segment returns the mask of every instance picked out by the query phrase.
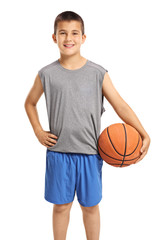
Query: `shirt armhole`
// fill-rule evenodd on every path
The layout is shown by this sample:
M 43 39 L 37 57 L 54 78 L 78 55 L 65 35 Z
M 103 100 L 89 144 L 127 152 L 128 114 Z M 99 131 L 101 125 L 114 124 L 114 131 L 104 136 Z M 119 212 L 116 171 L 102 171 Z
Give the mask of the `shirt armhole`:
M 42 70 L 39 70 L 38 73 L 39 76 L 43 87 L 43 90 L 45 90 L 45 78 L 43 73 Z
M 102 115 L 106 110 L 104 106 L 104 96 L 102 92 L 102 104 L 101 115 L 102 117 Z M 102 91 L 102 87 L 105 73 L 109 71 L 108 70 L 104 68 L 103 69 L 103 76 L 101 88 Z

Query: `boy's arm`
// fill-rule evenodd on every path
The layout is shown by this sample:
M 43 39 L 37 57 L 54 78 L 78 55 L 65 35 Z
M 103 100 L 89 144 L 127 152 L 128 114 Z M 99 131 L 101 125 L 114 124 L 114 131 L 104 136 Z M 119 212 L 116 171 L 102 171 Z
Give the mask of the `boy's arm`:
M 43 130 L 39 120 L 38 114 L 37 110 L 36 105 L 43 92 L 43 87 L 39 76 L 38 73 L 35 79 L 34 83 L 30 91 L 29 92 L 24 104 L 25 109 L 31 124 L 36 135 L 41 130 Z
M 143 141 L 143 145 L 141 149 L 142 154 L 143 153 L 140 160 L 142 159 L 147 152 L 150 144 L 150 138 L 149 136 L 143 127 L 141 123 L 138 118 L 134 112 L 130 107 L 123 99 L 119 94 L 115 88 L 109 76 L 108 72 L 106 72 L 104 76 L 102 87 L 102 92 L 105 97 L 109 102 L 112 106 L 120 118 L 126 123 L 132 126 L 139 132 L 141 136 Z
M 58 137 L 48 131 L 44 131 L 42 128 L 41 124 L 40 124 L 37 110 L 36 105 L 43 92 L 43 86 L 40 78 L 38 74 L 37 75 L 33 85 L 25 101 L 25 105 L 24 103 L 25 109 L 27 114 L 34 131 L 34 132 L 40 143 L 46 147 L 51 147 L 55 145 L 57 141 Z

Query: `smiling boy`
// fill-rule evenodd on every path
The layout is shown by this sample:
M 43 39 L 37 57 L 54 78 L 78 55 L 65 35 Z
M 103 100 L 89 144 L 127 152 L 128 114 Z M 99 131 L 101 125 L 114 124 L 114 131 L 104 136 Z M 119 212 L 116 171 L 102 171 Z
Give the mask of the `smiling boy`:
M 39 142 L 47 148 L 46 155 L 45 195 L 46 200 L 54 204 L 53 211 L 53 234 L 55 240 L 66 239 L 67 230 L 69 222 L 70 211 L 74 198 L 76 192 L 81 209 L 83 213 L 83 220 L 85 228 L 87 240 L 99 240 L 100 230 L 100 222 L 99 203 L 102 198 L 102 169 L 103 161 L 98 153 L 97 143 L 100 132 L 101 116 L 105 110 L 103 104 L 104 96 L 112 106 L 120 118 L 126 123 L 137 129 L 143 140 L 142 153 L 139 161 L 143 159 L 147 152 L 150 144 L 150 138 L 134 112 L 119 94 L 113 85 L 107 70 L 100 65 L 89 60 L 81 56 L 80 51 L 81 45 L 85 43 L 84 24 L 82 18 L 76 13 L 69 11 L 64 11 L 55 18 L 53 40 L 57 45 L 60 52 L 60 58 L 53 62 L 45 66 L 39 70 L 32 87 L 25 101 L 25 107 L 28 117 Z M 45 95 L 50 131 L 44 131 L 39 121 L 36 105 L 43 92 Z

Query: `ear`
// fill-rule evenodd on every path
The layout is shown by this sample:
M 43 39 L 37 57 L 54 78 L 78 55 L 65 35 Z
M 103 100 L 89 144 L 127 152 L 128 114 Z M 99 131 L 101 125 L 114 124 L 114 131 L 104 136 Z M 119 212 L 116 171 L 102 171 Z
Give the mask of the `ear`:
M 82 37 L 82 45 L 84 43 L 86 39 L 86 35 L 84 34 Z
M 57 43 L 56 35 L 54 34 L 52 34 L 52 38 L 55 43 Z

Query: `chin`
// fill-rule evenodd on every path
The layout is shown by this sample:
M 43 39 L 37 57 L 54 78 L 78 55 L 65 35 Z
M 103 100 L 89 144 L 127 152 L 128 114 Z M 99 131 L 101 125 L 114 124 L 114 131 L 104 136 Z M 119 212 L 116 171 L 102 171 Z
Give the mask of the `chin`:
M 71 52 L 67 51 L 69 52 L 65 51 L 61 51 L 61 55 L 62 54 L 67 56 L 74 55 L 78 52 Z

